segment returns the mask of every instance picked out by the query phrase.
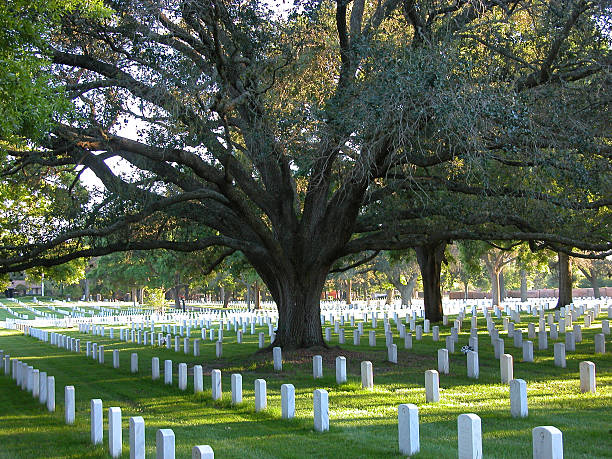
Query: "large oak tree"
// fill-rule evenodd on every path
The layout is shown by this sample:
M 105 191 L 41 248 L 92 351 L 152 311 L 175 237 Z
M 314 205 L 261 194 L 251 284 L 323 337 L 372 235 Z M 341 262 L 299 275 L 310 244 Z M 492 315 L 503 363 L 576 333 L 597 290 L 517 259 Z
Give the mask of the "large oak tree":
M 423 276 L 427 318 L 441 320 L 439 276 L 445 245 L 452 240 L 530 240 L 533 249 L 548 247 L 565 252 L 601 256 L 612 249 L 610 234 L 611 144 L 607 111 L 610 99 L 610 13 L 604 2 L 575 0 L 406 0 L 306 2 L 287 17 L 267 11 L 256 1 L 123 0 L 105 2 L 115 12 L 104 20 L 70 11 L 62 15 L 61 29 L 50 29 L 43 52 L 53 62 L 49 69 L 73 107 L 69 115 L 57 116 L 45 135 L 21 149 L 6 148 L 5 171 L 16 178 L 45 166 L 46 177 L 88 169 L 100 179 L 105 192 L 69 218 L 58 215 L 56 224 L 42 227 L 24 245 L 2 239 L 0 271 L 11 271 L 118 251 L 163 248 L 187 252 L 221 246 L 243 253 L 266 284 L 278 307 L 279 323 L 275 344 L 288 347 L 322 345 L 319 299 L 328 272 L 360 253 L 368 260 L 376 250 L 415 248 Z M 182 240 L 168 239 L 152 225 L 161 218 L 187 230 Z M 137 121 L 138 135 L 122 135 L 121 125 Z M 110 158 L 120 158 L 129 170 L 110 167 Z

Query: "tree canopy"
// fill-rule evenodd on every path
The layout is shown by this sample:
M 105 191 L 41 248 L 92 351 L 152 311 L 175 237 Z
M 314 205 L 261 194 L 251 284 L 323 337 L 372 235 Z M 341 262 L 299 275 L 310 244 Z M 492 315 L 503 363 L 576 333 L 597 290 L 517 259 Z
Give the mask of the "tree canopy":
M 612 252 L 610 222 L 612 147 L 609 121 L 611 45 L 610 9 L 603 0 L 511 0 L 479 1 L 411 0 L 304 2 L 288 17 L 275 13 L 256 1 L 105 1 L 111 15 L 88 15 L 77 9 L 64 11 L 44 41 L 29 44 L 49 57 L 49 71 L 57 88 L 70 102 L 71 110 L 57 114 L 47 130 L 23 148 L 5 148 L 4 175 L 18 181 L 44 165 L 60 177 L 90 169 L 105 188 L 69 214 L 55 214 L 56 224 L 40 227 L 24 242 L 0 246 L 1 273 L 125 250 L 163 248 L 186 252 L 221 247 L 242 252 L 269 289 L 280 311 L 276 345 L 297 347 L 323 344 L 318 300 L 329 270 L 340 260 L 367 251 L 415 248 L 424 283 L 427 317 L 440 321 L 439 274 L 445 245 L 452 240 L 529 240 L 533 250 L 545 248 L 599 258 Z M 178 237 L 165 237 L 167 225 L 184 229 Z M 110 167 L 110 158 L 120 159 L 129 169 Z M 125 125 L 138 126 L 135 135 L 125 135 Z

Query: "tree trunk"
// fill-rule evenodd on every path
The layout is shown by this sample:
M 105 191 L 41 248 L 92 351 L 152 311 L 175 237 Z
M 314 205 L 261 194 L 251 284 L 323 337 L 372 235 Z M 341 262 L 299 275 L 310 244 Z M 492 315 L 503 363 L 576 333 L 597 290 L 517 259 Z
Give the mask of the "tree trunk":
M 227 308 L 230 300 L 232 296 L 232 291 L 224 289 L 223 306 L 223 308 Z
M 347 282 L 347 293 L 346 304 L 351 304 L 352 302 L 352 279 L 348 279 Z
M 495 267 L 487 267 L 489 272 L 491 284 L 491 297 L 492 295 L 491 303 L 493 307 L 499 306 L 500 302 L 500 270 Z
M 440 280 L 441 266 L 444 255 L 444 251 L 447 243 L 444 241 L 440 243 L 422 246 L 416 248 L 417 259 L 420 269 L 423 282 L 425 313 L 425 317 L 432 322 L 437 322 L 441 321 L 443 316 L 442 299 L 440 284 Z
M 559 309 L 572 303 L 572 278 L 570 266 L 570 259 L 567 254 L 560 252 L 558 254 L 559 289 L 559 297 L 556 309 Z
M 520 290 L 521 302 L 527 302 L 528 299 L 527 294 L 527 273 L 525 269 L 521 267 L 520 272 Z
M 171 289 L 171 293 L 174 301 L 175 308 L 177 309 L 181 309 L 180 297 L 179 294 L 179 286 L 176 286 Z
M 261 307 L 261 303 L 260 305 L 261 299 L 261 294 L 260 290 L 259 283 L 257 280 L 255 283 L 255 290 L 254 309 L 258 311 Z
M 223 302 L 223 301 L 225 297 L 225 288 L 222 286 L 220 286 L 219 289 L 219 301 Z
M 501 269 L 499 275 L 499 284 L 500 300 L 500 304 L 506 297 L 505 280 L 504 278 L 503 269 Z
M 83 296 L 85 301 L 88 301 L 89 299 L 90 293 L 89 280 L 88 278 L 84 278 L 83 281 Z
M 393 292 L 394 294 L 394 289 L 387 289 L 386 293 L 387 295 L 386 301 L 385 304 L 389 305 L 393 303 L 394 297 Z
M 288 262 L 283 266 L 260 265 L 254 266 L 268 288 L 271 295 L 277 306 L 279 317 L 275 340 L 272 344 L 287 349 L 309 348 L 314 346 L 327 347 L 323 339 L 320 317 L 321 312 L 320 307 L 321 293 L 327 277 L 329 266 L 293 266 Z
M 469 292 L 469 285 L 466 281 L 466 283 L 464 283 L 464 300 L 468 300 Z
M 595 299 L 599 299 L 601 298 L 599 286 L 599 279 L 597 275 L 593 274 L 590 281 L 591 284 L 593 289 L 593 295 Z
M 246 300 L 247 310 L 248 311 L 250 312 L 251 308 L 252 296 L 252 286 L 251 284 L 247 284 Z
M 387 275 L 389 280 L 399 292 L 401 297 L 401 304 L 407 306 L 411 305 L 411 302 L 414 290 L 415 285 L 418 278 L 418 274 L 412 274 L 408 280 L 406 285 L 402 284 L 400 276 L 395 276 Z

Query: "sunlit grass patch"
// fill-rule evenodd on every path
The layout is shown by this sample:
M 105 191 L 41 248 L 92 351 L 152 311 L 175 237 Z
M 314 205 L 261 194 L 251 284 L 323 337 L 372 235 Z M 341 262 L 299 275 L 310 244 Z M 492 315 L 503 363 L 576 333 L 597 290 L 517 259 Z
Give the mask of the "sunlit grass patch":
M 525 420 L 510 417 L 509 387 L 500 383 L 499 367 L 481 319 L 479 339 L 480 379 L 467 379 L 465 356 L 458 351 L 450 356 L 450 375 L 440 375 L 440 403 L 425 403 L 423 371 L 436 367 L 436 352 L 443 344 L 450 327 L 441 327 L 441 342 L 433 343 L 429 334 L 421 341 L 413 341 L 413 350 L 405 350 L 401 339 L 397 338 L 399 364 L 393 365 L 386 361 L 382 320 L 376 330 L 378 346 L 370 349 L 365 339 L 359 347 L 348 344 L 337 348 L 337 335 L 333 333 L 330 351 L 323 351 L 323 379 L 313 380 L 311 354 L 284 352 L 284 372 L 273 372 L 271 353 L 257 353 L 257 335 L 244 334 L 244 344 L 237 344 L 234 332 L 224 331 L 223 358 L 217 360 L 213 341 L 201 340 L 201 357 L 184 354 L 181 341 L 180 352 L 119 341 L 118 329 L 113 338 L 82 334 L 77 329 L 55 330 L 81 339 L 81 354 L 75 354 L 8 330 L 0 330 L 0 349 L 56 377 L 56 413 L 49 413 L 27 393 L 20 390 L 10 378 L 0 374 L 0 457 L 108 457 L 106 431 L 104 445 L 94 448 L 89 443 L 89 399 L 102 398 L 105 412 L 109 406 L 121 406 L 123 413 L 124 457 L 128 457 L 128 424 L 130 416 L 140 415 L 146 420 L 147 457 L 154 457 L 155 431 L 159 428 L 172 428 L 176 434 L 177 457 L 189 457 L 192 445 L 210 444 L 218 457 L 304 458 L 317 457 L 399 457 L 397 442 L 397 406 L 403 402 L 419 405 L 422 458 L 456 457 L 457 451 L 457 415 L 471 411 L 482 418 L 484 456 L 490 457 L 531 457 L 531 428 L 540 425 L 554 425 L 563 431 L 566 458 L 602 458 L 612 456 L 612 354 L 598 355 L 593 354 L 593 335 L 598 332 L 599 320 L 592 328 L 583 330 L 583 342 L 578 344 L 576 352 L 567 352 L 567 369 L 554 367 L 551 340 L 547 351 L 535 351 L 536 363 L 521 362 L 522 354 L 503 333 L 505 352 L 514 355 L 514 376 L 527 381 L 529 415 Z M 313 430 L 313 390 L 324 387 L 329 393 L 330 432 L 318 433 Z M 186 391 L 177 389 L 178 365 L 182 362 L 202 365 L 204 370 L 204 393 L 194 394 L 191 370 Z M 597 394 L 581 394 L 579 388 L 578 363 L 587 359 L 595 362 L 597 370 Z M 291 382 L 295 387 L 295 420 L 281 420 L 280 385 Z M 72 427 L 63 424 L 63 387 L 74 384 L 76 393 L 76 423 Z M 254 379 L 267 379 L 268 409 L 256 414 L 254 410 Z M 241 373 L 243 377 L 243 403 L 233 407 L 231 402 L 230 373 Z M 360 360 L 372 360 L 374 371 L 374 390 L 361 389 Z M 104 366 L 84 355 L 86 340 L 105 345 L 106 355 Z M 213 368 L 222 369 L 223 395 L 222 400 L 212 401 L 210 373 Z M 347 358 L 347 384 L 336 385 L 334 357 L 345 354 Z M 163 384 L 163 362 L 166 358 L 173 361 L 173 386 Z M 159 381 L 151 381 L 151 357 L 159 357 L 162 376 Z M 131 352 L 139 354 L 139 374 L 133 375 L 129 370 Z M 120 369 L 112 369 L 112 352 L 115 348 L 120 351 Z M 468 340 L 465 324 L 456 350 Z M 193 330 L 190 345 L 201 333 Z M 353 330 L 346 326 L 348 337 Z

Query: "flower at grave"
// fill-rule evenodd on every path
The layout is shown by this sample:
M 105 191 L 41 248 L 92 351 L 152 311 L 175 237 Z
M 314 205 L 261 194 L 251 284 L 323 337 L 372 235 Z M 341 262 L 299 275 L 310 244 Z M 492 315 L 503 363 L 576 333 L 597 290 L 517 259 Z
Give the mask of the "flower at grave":
M 467 354 L 468 351 L 472 351 L 474 350 L 471 346 L 467 345 L 463 346 L 462 345 L 461 351 L 462 353 Z

